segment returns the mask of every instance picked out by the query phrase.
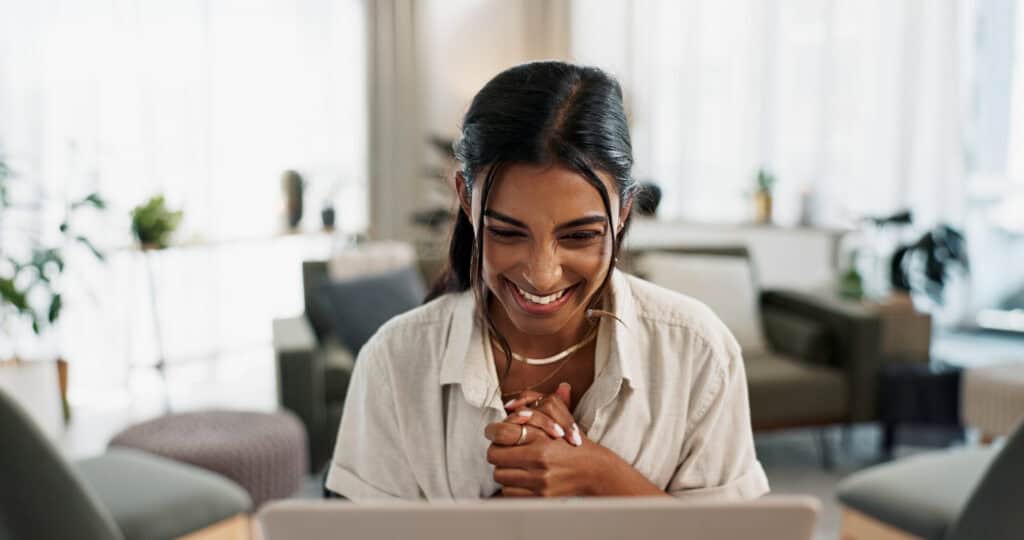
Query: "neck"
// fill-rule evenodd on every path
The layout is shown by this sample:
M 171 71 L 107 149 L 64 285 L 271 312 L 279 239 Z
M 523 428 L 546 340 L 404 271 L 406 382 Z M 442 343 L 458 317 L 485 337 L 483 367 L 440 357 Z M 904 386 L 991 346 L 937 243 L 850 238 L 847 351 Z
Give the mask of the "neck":
M 513 352 L 531 358 L 544 358 L 558 353 L 577 344 L 586 337 L 592 329 L 592 323 L 588 322 L 583 311 L 577 314 L 559 330 L 552 334 L 544 335 L 537 335 L 525 334 L 518 329 L 509 318 L 501 304 L 492 300 L 488 306 L 489 314 L 497 330 L 504 336 Z

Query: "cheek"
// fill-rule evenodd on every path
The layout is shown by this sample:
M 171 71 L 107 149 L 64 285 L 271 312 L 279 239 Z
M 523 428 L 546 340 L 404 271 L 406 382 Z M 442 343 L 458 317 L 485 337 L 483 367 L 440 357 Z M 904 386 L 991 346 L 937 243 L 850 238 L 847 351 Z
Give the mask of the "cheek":
M 527 250 L 519 246 L 504 244 L 485 238 L 484 243 L 482 266 L 482 270 L 485 281 L 492 284 L 498 274 L 505 272 L 513 268 L 523 260 L 527 255 Z

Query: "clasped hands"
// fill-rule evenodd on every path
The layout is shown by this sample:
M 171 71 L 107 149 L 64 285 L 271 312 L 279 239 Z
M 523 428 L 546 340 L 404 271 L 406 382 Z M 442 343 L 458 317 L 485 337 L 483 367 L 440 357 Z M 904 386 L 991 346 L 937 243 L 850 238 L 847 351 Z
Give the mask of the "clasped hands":
M 533 391 L 525 391 L 516 399 L 505 404 L 505 409 L 511 413 L 506 419 L 485 426 L 485 437 L 492 442 L 487 452 L 487 461 L 495 466 L 494 480 L 503 486 L 500 495 L 508 497 L 559 497 L 594 494 L 592 489 L 604 448 L 586 438 L 576 423 L 570 411 L 571 387 L 566 383 L 561 383 L 555 393 L 547 396 Z

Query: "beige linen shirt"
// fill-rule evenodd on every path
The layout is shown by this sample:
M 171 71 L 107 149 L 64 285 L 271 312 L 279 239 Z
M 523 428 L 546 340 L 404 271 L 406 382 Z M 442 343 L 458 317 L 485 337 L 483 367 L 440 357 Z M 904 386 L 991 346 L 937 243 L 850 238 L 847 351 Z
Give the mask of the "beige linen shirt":
M 768 482 L 755 454 L 750 423 L 747 388 L 740 348 L 730 332 L 706 306 L 696 300 L 615 270 L 611 282 L 612 310 L 622 322 L 605 317 L 600 321 L 595 356 L 595 380 L 573 411 L 577 422 L 589 438 L 615 452 L 657 486 L 682 499 L 731 500 L 755 498 L 768 492 Z M 352 500 L 392 498 L 441 500 L 487 498 L 500 489 L 486 460 L 485 425 L 505 419 L 494 363 L 475 315 L 473 294 L 448 294 L 389 321 L 367 342 L 356 360 L 326 487 Z

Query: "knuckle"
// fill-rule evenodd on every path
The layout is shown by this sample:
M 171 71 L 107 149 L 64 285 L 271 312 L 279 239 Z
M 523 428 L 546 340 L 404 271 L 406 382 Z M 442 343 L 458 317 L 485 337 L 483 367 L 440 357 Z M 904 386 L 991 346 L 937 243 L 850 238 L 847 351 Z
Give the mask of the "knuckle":
M 497 460 L 497 456 L 496 447 L 492 446 L 488 448 L 486 455 L 487 462 L 491 464 L 496 464 Z

